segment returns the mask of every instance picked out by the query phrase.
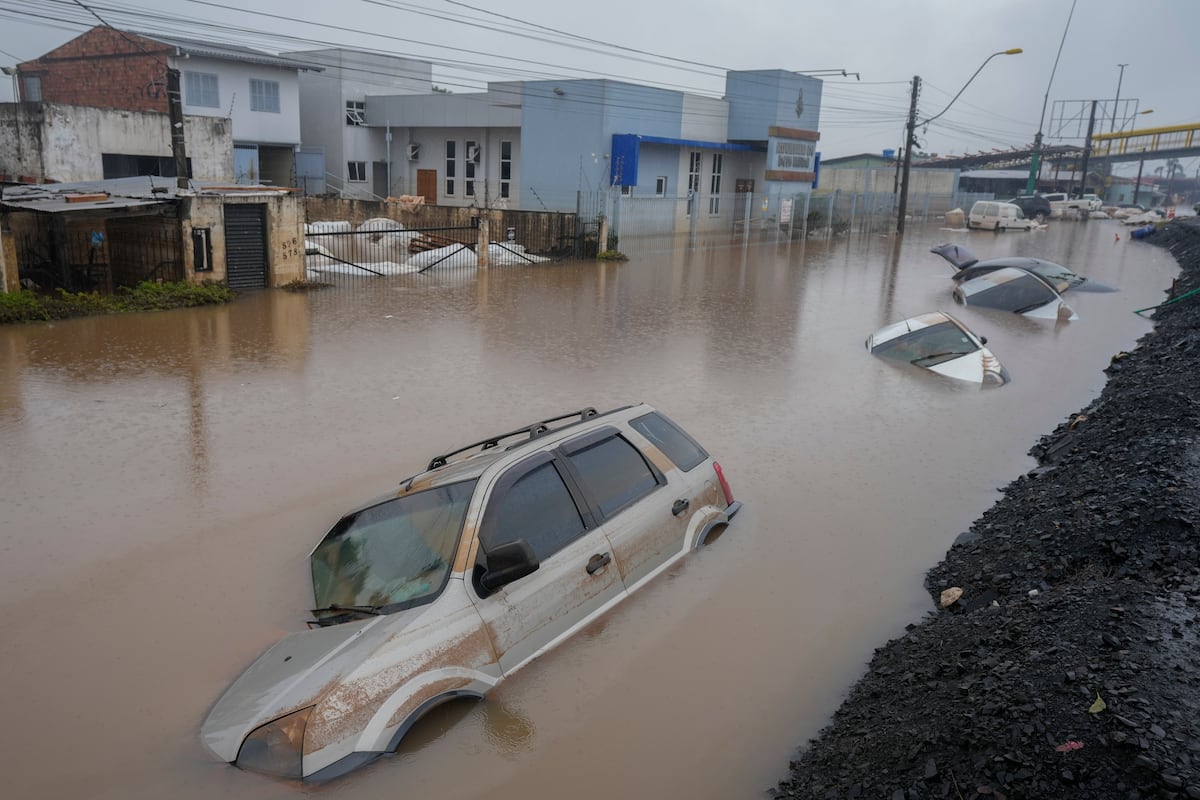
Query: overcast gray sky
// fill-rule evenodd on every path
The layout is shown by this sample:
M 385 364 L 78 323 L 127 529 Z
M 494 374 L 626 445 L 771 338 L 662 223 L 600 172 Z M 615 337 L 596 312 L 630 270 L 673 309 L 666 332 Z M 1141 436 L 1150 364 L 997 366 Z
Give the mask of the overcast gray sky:
M 603 76 L 720 97 L 725 69 L 845 70 L 855 76 L 826 78 L 821 114 L 820 149 L 826 158 L 899 147 L 908 108 L 910 79 L 921 75 L 920 120 L 939 114 L 991 53 L 1019 46 L 1023 54 L 994 57 L 945 114 L 918 133 L 921 149 L 945 155 L 1026 145 L 1034 139 L 1063 32 L 1067 29 L 1042 128 L 1049 138 L 1054 131 L 1056 101 L 1108 101 L 1110 111 L 1120 79 L 1120 99 L 1138 102 L 1137 128 L 1200 122 L 1200 1 L 1189 0 L 1078 0 L 1072 16 L 1072 0 L 906 0 L 902 2 L 778 0 L 744 1 L 608 0 L 602 4 L 553 0 L 213 0 L 0 0 L 0 65 L 38 57 L 97 23 L 85 6 L 116 27 L 231 42 L 272 52 L 332 45 L 383 51 L 434 61 L 435 83 L 457 93 L 482 89 L 488 80 Z M 0 80 L 0 99 L 11 100 L 11 83 Z M 1189 175 L 1200 169 L 1200 158 L 1183 163 Z

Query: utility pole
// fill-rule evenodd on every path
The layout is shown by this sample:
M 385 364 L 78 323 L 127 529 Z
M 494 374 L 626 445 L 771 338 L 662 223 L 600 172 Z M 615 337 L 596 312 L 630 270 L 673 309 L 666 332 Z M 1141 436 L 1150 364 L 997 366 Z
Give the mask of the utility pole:
M 1085 144 L 1084 148 L 1080 181 L 1080 195 L 1086 193 L 1087 189 L 1087 173 L 1092 144 L 1092 137 L 1094 129 L 1097 104 L 1097 100 L 1093 100 L 1091 104 L 1091 111 Z
M 184 190 L 188 189 L 189 183 L 185 141 L 184 118 L 182 108 L 180 72 L 177 68 L 167 67 L 167 77 L 168 118 L 171 131 L 171 145 L 177 180 L 177 187 Z
M 1142 148 L 1142 156 L 1139 160 L 1139 167 L 1132 202 L 1137 205 L 1143 172 L 1145 148 Z
M 915 141 L 916 112 L 921 80 L 920 76 L 914 76 L 912 83 L 912 90 L 908 120 L 906 126 L 906 131 L 899 204 L 898 209 L 897 234 L 903 234 L 905 229 L 912 151 Z

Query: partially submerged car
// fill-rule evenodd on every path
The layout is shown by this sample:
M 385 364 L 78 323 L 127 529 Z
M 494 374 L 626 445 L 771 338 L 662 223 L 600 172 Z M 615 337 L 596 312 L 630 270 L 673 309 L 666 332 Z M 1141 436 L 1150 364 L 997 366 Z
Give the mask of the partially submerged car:
M 944 243 L 931 248 L 931 252 L 941 256 L 956 268 L 953 280 L 960 283 L 998 269 L 1011 267 L 1031 271 L 1051 283 L 1060 294 L 1069 290 L 1099 292 L 1110 292 L 1117 291 L 1115 287 L 1081 276 L 1064 266 L 1044 259 L 1020 256 L 1006 256 L 980 261 L 966 246 L 950 243 Z
M 403 481 L 398 490 L 349 512 L 336 523 L 310 554 L 315 606 L 310 630 L 289 635 L 259 657 L 220 697 L 201 727 L 202 742 L 214 755 L 241 768 L 294 779 L 331 779 L 395 749 L 414 722 L 436 705 L 461 697 L 481 698 L 501 680 L 577 632 L 723 528 L 740 509 L 718 464 L 694 439 L 656 409 L 642 403 L 602 413 L 590 408 L 543 420 L 433 458 L 425 471 Z
M 1004 202 L 1018 206 L 1026 218 L 1033 220 L 1039 224 L 1044 223 L 1046 219 L 1050 218 L 1052 210 L 1050 203 L 1044 196 L 1036 195 L 1019 195 Z
M 1031 230 L 1037 225 L 1034 221 L 1026 218 L 1022 210 L 1019 206 L 1009 203 L 993 201 L 976 201 L 969 212 L 967 223 L 969 229 L 982 229 L 997 232 L 1011 230 Z
M 867 338 L 866 347 L 871 354 L 893 361 L 904 363 L 951 378 L 988 385 L 1003 385 L 1009 381 L 1008 372 L 996 357 L 985 347 L 986 339 L 977 336 L 958 320 L 943 312 L 930 312 L 882 327 Z
M 1003 267 L 961 282 L 953 289 L 953 297 L 958 304 L 1015 312 L 1024 316 L 1062 321 L 1077 320 L 1078 316 L 1070 306 L 1063 302 L 1054 286 L 1035 273 L 1012 267 Z

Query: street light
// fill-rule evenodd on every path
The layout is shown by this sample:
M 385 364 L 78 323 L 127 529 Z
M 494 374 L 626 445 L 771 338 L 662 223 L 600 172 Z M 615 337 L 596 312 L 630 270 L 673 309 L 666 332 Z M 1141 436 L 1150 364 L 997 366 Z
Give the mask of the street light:
M 1011 48 L 1006 50 L 996 52 L 988 56 L 941 112 L 918 123 L 916 121 L 916 98 L 919 85 L 919 76 L 914 78 L 913 95 L 907 127 L 906 143 L 905 143 L 897 229 L 898 234 L 904 233 L 912 149 L 915 143 L 915 127 L 927 125 L 947 112 L 988 63 L 997 56 L 1019 54 L 1023 52 L 1022 48 Z
M 1129 65 L 1128 63 L 1117 64 L 1120 70 L 1114 103 L 1112 122 L 1110 128 L 1110 132 L 1115 131 L 1115 124 L 1119 102 L 1121 84 L 1125 67 Z

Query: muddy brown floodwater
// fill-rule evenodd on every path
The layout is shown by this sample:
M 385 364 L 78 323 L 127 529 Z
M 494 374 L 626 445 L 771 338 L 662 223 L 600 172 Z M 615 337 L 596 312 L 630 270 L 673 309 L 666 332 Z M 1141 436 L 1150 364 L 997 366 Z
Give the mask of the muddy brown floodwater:
M 1130 312 L 1160 302 L 1176 271 L 1169 253 L 1129 238 L 1115 222 L 1059 223 L 1033 234 L 966 234 L 912 226 L 899 250 L 884 236 L 638 255 L 621 264 L 582 263 L 361 281 L 306 295 L 262 291 L 227 307 L 0 328 L 0 747 L 7 798 L 341 798 L 756 797 L 785 776 L 792 751 L 821 729 L 876 647 L 927 611 L 922 575 L 1011 479 L 1032 466 L 1031 444 L 1097 395 L 1111 354 L 1131 347 L 1152 323 Z M 306 555 L 341 512 L 420 470 L 436 452 L 584 405 L 603 409 L 641 400 L 661 406 L 716 454 L 745 508 L 726 533 L 572 641 L 511 677 L 483 702 L 443 706 L 414 729 L 397 754 L 329 785 L 301 786 L 214 763 L 198 741 L 198 728 L 212 702 L 262 650 L 303 625 L 311 602 Z M 981 258 L 1010 253 L 1045 257 L 1122 289 L 1113 294 L 1068 294 L 1080 320 L 1059 325 L 952 304 L 950 266 L 927 250 L 945 239 L 967 242 Z M 984 337 L 1014 378 L 1006 387 L 980 390 L 899 369 L 865 353 L 864 337 L 882 324 L 934 309 L 948 310 Z

